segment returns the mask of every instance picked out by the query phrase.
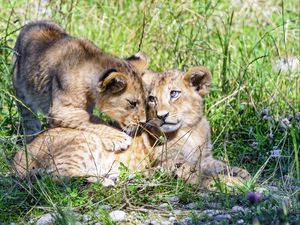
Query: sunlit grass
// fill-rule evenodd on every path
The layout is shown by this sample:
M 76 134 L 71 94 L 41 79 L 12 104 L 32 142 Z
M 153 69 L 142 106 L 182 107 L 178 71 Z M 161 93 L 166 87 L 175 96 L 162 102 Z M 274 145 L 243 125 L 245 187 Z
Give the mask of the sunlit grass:
M 293 213 L 297 207 L 296 198 L 299 194 L 299 181 L 300 115 L 300 64 L 297 71 L 282 71 L 274 66 L 278 59 L 299 58 L 300 46 L 300 7 L 297 1 L 242 1 L 236 0 L 226 1 L 89 1 L 8 1 L 0 0 L 0 136 L 0 221 L 27 221 L 31 218 L 38 218 L 41 214 L 51 211 L 61 212 L 63 222 L 65 208 L 74 210 L 79 213 L 99 211 L 98 205 L 109 204 L 116 208 L 127 208 L 123 198 L 125 189 L 129 200 L 137 208 L 146 203 L 157 205 L 165 200 L 162 196 L 178 196 L 186 202 L 204 201 L 196 197 L 197 187 L 188 187 L 180 181 L 170 179 L 159 173 L 151 180 L 136 180 L 129 188 L 126 182 L 112 190 L 105 189 L 99 184 L 87 185 L 81 180 L 59 185 L 46 178 L 34 184 L 20 182 L 11 176 L 10 162 L 14 154 L 21 146 L 18 114 L 13 90 L 11 84 L 11 62 L 12 50 L 19 30 L 26 21 L 40 19 L 47 19 L 55 21 L 67 30 L 71 35 L 89 39 L 106 52 L 125 57 L 142 50 L 150 60 L 150 70 L 159 71 L 173 68 L 185 70 L 192 66 L 203 65 L 209 67 L 213 74 L 213 84 L 211 92 L 206 100 L 206 111 L 213 130 L 214 155 L 218 158 L 228 161 L 231 165 L 240 166 L 249 170 L 255 179 L 243 189 L 248 190 L 271 184 L 280 187 L 281 193 L 291 199 L 292 205 L 284 209 Z M 241 202 L 246 205 L 246 201 L 242 195 L 231 195 L 220 183 L 218 191 L 212 194 L 213 201 L 225 202 L 227 207 Z M 265 213 L 265 220 L 272 219 L 272 211 L 268 213 L 256 212 L 259 218 Z M 100 212 L 101 221 L 110 221 L 104 211 Z M 275 150 L 280 152 L 280 156 L 272 156 Z M 278 208 L 285 208 L 279 203 L 273 203 Z M 253 221 L 250 215 L 247 221 Z M 285 222 L 286 214 L 282 214 Z M 150 188 L 144 188 L 147 183 Z

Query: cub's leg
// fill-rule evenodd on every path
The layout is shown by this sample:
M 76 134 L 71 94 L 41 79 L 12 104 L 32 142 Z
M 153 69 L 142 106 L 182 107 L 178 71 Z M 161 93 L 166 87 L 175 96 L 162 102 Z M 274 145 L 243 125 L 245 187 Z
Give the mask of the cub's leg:
M 108 125 L 108 124 L 92 115 L 91 115 L 86 111 L 81 109 L 77 109 L 69 107 L 56 107 L 56 109 L 59 108 L 59 110 L 55 110 L 52 106 L 51 118 L 52 116 L 52 124 L 56 127 L 66 127 L 94 133 L 99 136 L 102 143 L 105 147 L 106 150 L 111 151 L 118 151 L 127 149 L 132 142 L 132 138 L 124 132 L 118 130 Z
M 40 132 L 42 127 L 40 122 L 37 116 L 37 111 L 34 106 L 34 105 L 30 103 L 27 98 L 20 94 L 17 94 L 17 97 L 21 102 L 18 103 L 18 107 L 21 118 L 22 127 L 26 142 L 29 143 L 34 139 L 34 135 Z
M 223 162 L 222 161 L 213 159 L 212 156 L 211 157 L 205 158 L 204 159 L 202 164 L 201 162 L 201 170 L 203 173 L 204 174 L 208 176 L 213 176 L 220 173 L 229 174 L 235 177 L 239 177 L 243 179 L 248 179 L 250 176 L 249 172 L 244 169 L 237 167 L 230 167 Z

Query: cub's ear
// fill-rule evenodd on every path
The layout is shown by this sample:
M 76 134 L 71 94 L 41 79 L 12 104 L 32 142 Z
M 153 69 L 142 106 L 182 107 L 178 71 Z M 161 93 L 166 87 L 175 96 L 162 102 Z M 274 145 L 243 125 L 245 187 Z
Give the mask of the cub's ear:
M 193 67 L 184 75 L 184 79 L 187 84 L 188 85 L 194 87 L 196 91 L 200 92 L 199 93 L 202 97 L 208 94 L 210 86 L 212 81 L 212 77 L 210 72 L 208 69 L 208 68 L 201 66 L 197 67 Z
M 149 70 L 145 70 L 144 74 L 142 74 L 142 79 L 147 90 L 149 91 L 151 87 L 151 85 L 154 79 L 157 78 L 158 78 L 158 74 L 154 72 Z
M 145 54 L 141 52 L 136 53 L 135 55 L 128 57 L 130 58 L 125 59 L 132 65 L 142 74 L 143 74 L 148 67 L 148 60 Z
M 123 91 L 127 86 L 127 77 L 123 73 L 117 72 L 114 70 L 110 70 L 112 71 L 107 71 L 107 73 L 103 75 L 99 82 L 98 86 L 98 90 L 103 93 L 104 92 L 112 93 L 114 94 Z

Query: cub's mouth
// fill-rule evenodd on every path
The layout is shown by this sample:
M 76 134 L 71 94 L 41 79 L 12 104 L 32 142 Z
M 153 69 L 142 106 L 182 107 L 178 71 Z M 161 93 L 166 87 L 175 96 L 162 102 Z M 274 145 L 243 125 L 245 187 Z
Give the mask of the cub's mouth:
M 166 133 L 174 132 L 174 131 L 178 130 L 181 126 L 182 125 L 181 121 L 177 121 L 179 122 L 163 122 L 161 126 L 160 127 L 161 131 L 165 132 Z
M 115 121 L 113 122 L 111 122 L 110 125 L 111 125 L 115 128 L 120 130 L 124 132 L 128 135 L 134 137 L 132 136 L 139 135 L 143 129 L 143 125 L 141 124 L 132 124 L 128 125 Z

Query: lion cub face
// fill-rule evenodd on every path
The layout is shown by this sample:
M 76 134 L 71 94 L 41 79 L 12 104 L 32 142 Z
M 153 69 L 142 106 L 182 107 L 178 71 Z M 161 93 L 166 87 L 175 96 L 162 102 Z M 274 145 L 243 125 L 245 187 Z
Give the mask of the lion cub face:
M 166 133 L 174 132 L 180 128 L 190 127 L 199 122 L 203 115 L 203 98 L 208 93 L 211 82 L 211 75 L 209 71 L 206 67 L 193 67 L 187 72 L 182 72 L 174 70 L 163 72 L 153 79 L 150 88 L 150 93 L 148 99 L 148 113 L 149 119 L 161 119 L 161 130 Z
M 98 101 L 95 102 L 98 108 L 102 109 L 101 111 L 115 121 L 121 129 L 125 131 L 127 134 L 132 135 L 138 130 L 140 124 L 146 123 L 146 111 L 145 113 L 146 105 L 146 90 L 144 87 L 142 79 L 139 74 L 142 72 L 139 67 L 142 62 L 143 64 L 143 70 L 146 65 L 143 58 L 138 60 L 136 58 L 132 60 L 129 63 L 135 67 L 129 66 L 132 72 L 127 74 L 113 70 L 107 71 L 98 85 L 99 95 Z M 138 70 L 134 72 L 136 67 Z

